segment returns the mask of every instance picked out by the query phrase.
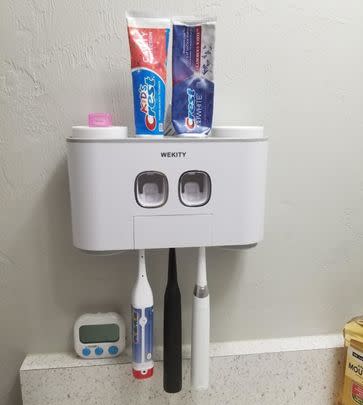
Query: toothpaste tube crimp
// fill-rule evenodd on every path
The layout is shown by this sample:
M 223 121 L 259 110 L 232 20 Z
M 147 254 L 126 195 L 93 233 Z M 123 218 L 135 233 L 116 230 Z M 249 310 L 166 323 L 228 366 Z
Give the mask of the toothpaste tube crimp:
M 135 130 L 137 136 L 148 136 L 153 135 L 162 136 L 164 132 L 166 80 L 166 74 L 167 52 L 170 27 L 169 29 L 170 21 L 167 19 L 146 17 L 144 18 L 127 15 L 128 30 L 131 58 L 131 67 L 133 87 Z
M 172 108 L 172 120 L 175 131 L 178 135 L 195 136 L 203 136 L 208 135 L 212 127 L 214 95 L 214 79 L 213 75 L 215 43 L 215 18 L 209 18 L 201 19 L 195 18 L 175 18 L 173 21 L 173 61 L 172 65 L 173 79 Z

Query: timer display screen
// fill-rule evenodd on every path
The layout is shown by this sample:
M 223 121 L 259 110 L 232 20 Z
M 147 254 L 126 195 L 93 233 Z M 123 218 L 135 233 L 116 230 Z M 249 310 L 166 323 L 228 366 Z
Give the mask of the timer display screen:
M 115 342 L 119 340 L 119 328 L 117 324 L 102 324 L 98 325 L 84 325 L 79 328 L 79 337 L 81 342 L 85 344 L 93 343 L 110 342 Z

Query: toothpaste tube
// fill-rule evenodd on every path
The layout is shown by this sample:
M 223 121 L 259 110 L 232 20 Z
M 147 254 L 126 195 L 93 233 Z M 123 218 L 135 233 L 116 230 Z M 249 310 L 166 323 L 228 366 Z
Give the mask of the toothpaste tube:
M 166 80 L 167 73 L 166 68 L 168 43 L 170 28 L 170 20 L 166 18 L 139 17 L 139 15 L 127 13 L 126 15 L 128 27 L 128 33 L 131 57 L 131 67 L 133 87 L 135 130 L 137 136 L 163 136 L 164 132 Z
M 172 106 L 172 122 L 177 135 L 183 136 L 207 136 L 211 130 L 213 115 L 214 85 L 213 71 L 214 65 L 215 39 L 215 32 L 216 18 L 210 18 L 199 19 L 195 18 L 178 18 L 173 19 L 173 49 L 172 62 L 173 83 Z

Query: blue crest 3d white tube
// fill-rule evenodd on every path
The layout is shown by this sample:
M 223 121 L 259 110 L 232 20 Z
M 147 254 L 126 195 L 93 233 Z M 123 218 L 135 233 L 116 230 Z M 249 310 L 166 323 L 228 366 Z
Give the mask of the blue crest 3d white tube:
M 178 17 L 173 19 L 173 50 L 172 61 L 173 83 L 172 106 L 172 122 L 177 135 L 184 136 L 205 136 L 209 134 L 212 127 L 214 95 L 214 77 L 213 72 L 214 64 L 215 42 L 215 32 L 216 18 L 207 18 L 201 19 L 190 17 Z

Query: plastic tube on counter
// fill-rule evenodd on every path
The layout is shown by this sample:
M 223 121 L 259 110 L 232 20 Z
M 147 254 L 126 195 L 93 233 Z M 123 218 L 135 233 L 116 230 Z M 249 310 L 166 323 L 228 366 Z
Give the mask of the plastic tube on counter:
M 214 78 L 213 74 L 215 45 L 215 32 L 216 18 L 177 17 L 173 19 L 173 47 L 172 64 L 173 82 L 172 105 L 172 122 L 177 135 L 182 136 L 194 136 L 199 137 L 208 135 L 212 129 L 214 93 Z
M 170 20 L 167 18 L 155 18 L 147 16 L 142 16 L 137 13 L 126 13 L 131 60 L 131 67 L 133 88 L 135 130 L 136 136 L 164 136 L 165 104 L 166 82 L 167 71 L 166 69 L 168 44 L 170 29 Z

